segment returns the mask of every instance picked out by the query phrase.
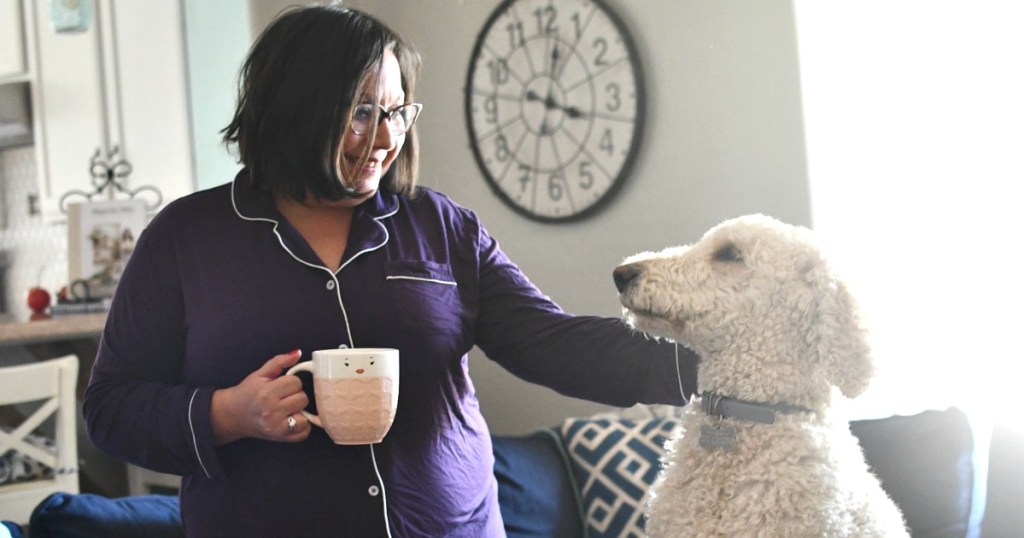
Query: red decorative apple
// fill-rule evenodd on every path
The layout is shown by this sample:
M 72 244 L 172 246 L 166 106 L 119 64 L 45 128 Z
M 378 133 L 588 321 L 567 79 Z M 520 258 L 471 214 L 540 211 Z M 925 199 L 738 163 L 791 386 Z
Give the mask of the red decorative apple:
M 37 284 L 28 290 L 27 303 L 29 307 L 33 312 L 33 319 L 37 318 L 39 314 L 45 314 L 45 310 L 51 305 L 51 296 L 49 292 L 40 286 L 41 276 L 43 269 L 41 269 L 37 279 Z
M 49 291 L 37 286 L 29 289 L 27 303 L 31 310 L 36 313 L 43 313 L 51 303 L 51 297 Z

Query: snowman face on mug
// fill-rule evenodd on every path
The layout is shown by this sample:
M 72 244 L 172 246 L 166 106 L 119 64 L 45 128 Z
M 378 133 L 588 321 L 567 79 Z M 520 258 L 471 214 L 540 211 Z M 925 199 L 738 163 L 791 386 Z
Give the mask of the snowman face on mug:
M 376 357 L 370 355 L 368 356 L 360 356 L 346 357 L 344 360 L 344 367 L 349 370 L 357 376 L 380 377 L 383 373 L 377 365 Z

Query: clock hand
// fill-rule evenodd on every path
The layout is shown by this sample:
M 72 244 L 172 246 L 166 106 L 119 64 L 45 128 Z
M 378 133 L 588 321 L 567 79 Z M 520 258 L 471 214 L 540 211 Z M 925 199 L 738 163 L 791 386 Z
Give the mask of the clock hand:
M 563 110 L 569 118 L 577 119 L 585 117 L 584 113 L 574 106 L 570 106 L 566 107 L 563 107 Z
M 550 95 L 545 103 L 548 109 L 558 109 L 563 111 L 568 118 L 575 119 L 583 118 L 585 115 L 581 110 L 574 106 L 570 105 L 559 105 Z
M 528 101 L 538 101 L 542 102 L 547 110 L 559 109 L 563 109 L 554 99 L 550 93 L 546 98 L 541 98 L 537 93 L 532 90 L 528 90 L 526 93 L 526 97 Z
M 555 100 L 553 96 L 549 91 L 548 95 L 544 102 L 546 107 L 548 110 L 557 109 L 561 109 L 560 105 Z
M 542 99 L 537 93 L 532 90 L 528 90 L 526 93 L 526 99 L 529 101 L 538 101 L 543 102 L 547 110 L 558 109 L 563 111 L 569 118 L 576 119 L 584 118 L 586 115 L 581 110 L 574 106 L 564 106 L 557 103 L 550 94 L 546 99 Z

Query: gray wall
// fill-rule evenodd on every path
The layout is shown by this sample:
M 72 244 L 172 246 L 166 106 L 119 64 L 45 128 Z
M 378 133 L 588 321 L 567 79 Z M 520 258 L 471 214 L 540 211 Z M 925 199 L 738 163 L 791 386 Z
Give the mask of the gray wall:
M 644 145 L 629 183 L 603 211 L 583 222 L 559 225 L 537 224 L 515 214 L 490 193 L 471 155 L 463 111 L 463 90 L 470 54 L 477 35 L 498 0 L 348 0 L 346 5 L 373 12 L 418 45 L 425 59 L 417 99 L 426 105 L 418 125 L 422 152 L 422 184 L 439 189 L 478 213 L 509 255 L 543 291 L 570 312 L 614 316 L 621 315 L 610 275 L 614 266 L 629 254 L 694 241 L 709 227 L 726 218 L 750 212 L 764 212 L 796 224 L 811 224 L 804 151 L 794 19 L 790 1 L 692 0 L 607 0 L 633 32 L 644 68 L 649 100 Z M 560 396 L 552 391 L 520 381 L 492 363 L 477 350 L 471 356 L 471 370 L 481 405 L 494 433 L 518 433 L 557 424 L 566 416 L 595 413 L 607 408 Z M 253 27 L 260 27 L 289 2 L 252 0 Z

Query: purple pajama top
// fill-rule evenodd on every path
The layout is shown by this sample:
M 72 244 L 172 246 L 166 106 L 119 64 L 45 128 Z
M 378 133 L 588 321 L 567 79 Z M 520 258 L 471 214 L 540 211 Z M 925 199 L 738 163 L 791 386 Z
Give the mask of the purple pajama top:
M 570 315 L 541 293 L 501 250 L 474 213 L 425 187 L 414 198 L 382 192 L 356 207 L 341 270 L 332 272 L 277 210 L 269 193 L 255 191 L 245 170 L 231 183 L 186 196 L 168 205 L 142 233 L 115 294 L 83 405 L 89 434 L 95 445 L 125 460 L 160 471 L 183 475 L 181 504 L 184 527 L 188 536 L 385 536 L 385 512 L 393 537 L 503 537 L 490 439 L 468 370 L 467 352 L 475 345 L 515 375 L 566 395 L 623 407 L 639 402 L 681 404 L 673 346 L 648 340 L 616 319 Z M 210 420 L 210 400 L 216 388 L 233 386 L 277 354 L 300 348 L 306 361 L 314 349 L 354 346 L 399 348 L 401 384 L 397 415 L 385 441 L 372 446 L 337 446 L 317 427 L 303 443 L 285 443 L 245 439 L 215 448 Z M 680 348 L 683 386 L 689 395 L 695 388 L 696 356 Z

